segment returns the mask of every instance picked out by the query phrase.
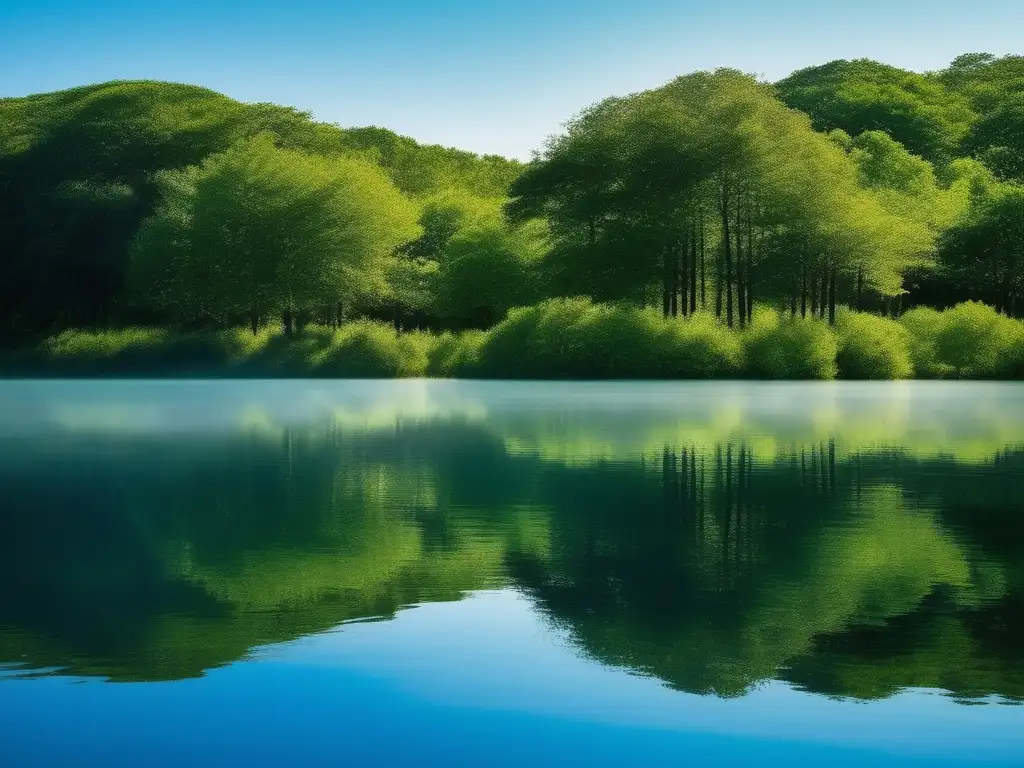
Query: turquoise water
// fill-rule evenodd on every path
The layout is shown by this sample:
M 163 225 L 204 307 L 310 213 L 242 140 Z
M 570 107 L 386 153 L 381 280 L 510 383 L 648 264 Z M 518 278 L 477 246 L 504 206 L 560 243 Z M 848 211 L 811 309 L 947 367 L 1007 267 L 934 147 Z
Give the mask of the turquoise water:
M 988 383 L 643 383 L 18 381 L 0 383 L 0 765 L 343 765 L 700 764 L 1022 764 L 1024 752 L 1024 385 Z

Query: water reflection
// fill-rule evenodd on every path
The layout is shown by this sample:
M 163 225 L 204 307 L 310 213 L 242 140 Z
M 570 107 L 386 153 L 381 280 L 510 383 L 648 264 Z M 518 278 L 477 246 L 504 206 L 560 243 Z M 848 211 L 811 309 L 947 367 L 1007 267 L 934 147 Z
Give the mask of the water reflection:
M 1024 478 L 1024 388 L 1012 385 L 504 384 L 437 382 L 29 382 L 0 384 L 0 662 L 126 681 L 183 679 L 242 658 L 254 647 L 301 637 L 359 618 L 387 619 L 405 605 L 461 599 L 468 591 L 512 587 L 528 597 L 537 613 L 564 631 L 581 654 L 646 675 L 684 691 L 732 698 L 774 678 L 825 695 L 879 699 L 906 688 L 938 688 L 966 702 L 993 695 L 1012 702 L 1024 696 L 1024 516 L 1019 489 Z

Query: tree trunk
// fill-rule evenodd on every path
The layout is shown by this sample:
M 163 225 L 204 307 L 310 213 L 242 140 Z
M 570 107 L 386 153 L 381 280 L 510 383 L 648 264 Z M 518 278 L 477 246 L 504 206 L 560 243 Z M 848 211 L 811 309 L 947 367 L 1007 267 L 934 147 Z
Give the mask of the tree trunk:
M 706 278 L 705 235 L 704 222 L 702 210 L 700 211 L 699 229 L 700 245 L 699 243 L 700 253 L 700 300 L 702 310 L 706 308 Z
M 829 324 L 833 326 L 835 325 L 836 308 L 836 269 L 833 265 L 829 272 L 829 304 L 828 308 L 829 316 Z
M 735 237 L 736 281 L 738 319 L 740 329 L 745 328 L 746 320 L 746 294 L 743 239 L 743 224 L 742 213 L 743 209 L 740 204 L 740 196 L 737 195 Z
M 807 313 L 807 294 L 808 290 L 807 277 L 807 271 L 806 264 L 803 264 L 801 268 L 801 318 L 805 320 Z
M 812 318 L 816 318 L 818 313 L 818 298 L 819 282 L 818 277 L 816 274 L 811 277 L 811 286 L 810 290 L 811 294 L 811 306 L 810 313 Z
M 671 288 L 672 276 L 670 248 L 663 246 L 663 301 L 662 308 L 664 317 L 669 317 L 672 309 L 672 293 Z
M 718 253 L 716 260 L 716 284 L 715 313 L 717 318 L 721 319 L 722 316 L 723 302 L 724 272 L 723 253 Z
M 753 296 L 752 283 L 753 261 L 755 249 L 754 242 L 752 208 L 748 208 L 747 223 L 747 249 L 746 247 L 747 261 L 745 271 L 747 322 L 748 324 L 752 323 L 753 309 Z
M 249 315 L 251 331 L 253 336 L 257 336 L 259 327 L 259 318 L 257 310 L 253 307 L 250 311 Z
M 752 272 L 752 266 L 751 257 L 752 251 L 750 243 L 748 243 L 747 254 L 747 260 L 745 277 L 746 291 L 746 304 L 747 320 L 748 326 L 752 321 L 754 304 L 753 291 L 752 287 L 753 283 L 751 274 Z
M 684 316 L 689 315 L 689 261 L 688 257 L 689 245 L 688 239 L 684 239 L 681 245 L 678 260 L 680 281 L 679 292 L 680 314 Z
M 690 228 L 689 249 L 689 312 L 692 316 L 696 311 L 697 299 L 697 239 L 696 224 L 692 223 Z
M 294 317 L 291 309 L 285 309 L 282 314 L 282 321 L 284 332 L 287 337 L 293 336 L 293 325 Z
M 746 283 L 746 274 L 744 252 L 741 247 L 739 238 L 737 236 L 736 267 L 736 284 L 737 316 L 738 324 L 741 329 L 745 327 L 747 318 L 746 292 L 747 288 Z
M 729 203 L 728 186 L 724 184 L 722 192 L 722 203 L 721 207 L 725 265 L 726 314 L 728 327 L 732 328 L 734 323 L 733 302 L 733 267 L 729 212 Z
M 863 277 L 863 267 L 858 267 L 856 294 L 856 311 L 862 311 Z

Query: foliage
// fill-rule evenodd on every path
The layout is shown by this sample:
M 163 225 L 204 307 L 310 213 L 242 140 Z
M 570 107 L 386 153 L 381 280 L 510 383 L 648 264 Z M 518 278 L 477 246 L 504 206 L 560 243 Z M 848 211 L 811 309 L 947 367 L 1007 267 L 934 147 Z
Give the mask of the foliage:
M 355 297 L 382 291 L 384 265 L 395 247 L 416 235 L 415 209 L 389 182 L 380 170 L 362 161 L 344 158 L 327 160 L 275 147 L 270 135 L 262 134 L 207 159 L 202 166 L 165 176 L 165 201 L 154 217 L 144 222 L 133 251 L 131 276 L 140 297 L 182 319 L 204 318 L 220 321 L 241 313 L 254 318 L 289 311 L 352 301 Z
M 361 151 L 380 164 L 402 191 L 412 194 L 427 194 L 453 187 L 479 197 L 491 197 L 502 195 L 521 170 L 521 165 L 516 161 L 493 155 L 479 156 L 469 152 L 433 145 L 421 145 L 412 139 L 378 127 L 344 129 L 339 141 L 345 149 Z
M 431 377 L 450 378 L 468 378 L 476 376 L 479 371 L 481 350 L 487 338 L 487 332 L 477 330 L 458 333 L 445 332 L 433 339 L 430 351 L 426 375 Z
M 69 330 L 45 339 L 37 345 L 18 350 L 9 356 L 5 366 L 13 372 L 25 371 L 30 373 L 43 371 L 55 376 L 148 374 L 172 371 L 183 373 L 230 375 L 232 369 L 264 339 L 254 339 L 240 330 L 198 333 L 179 332 L 168 328 L 126 328 L 121 330 L 96 332 Z
M 343 326 L 334 336 L 329 349 L 316 366 L 317 373 L 324 376 L 350 378 L 394 378 L 423 376 L 427 371 L 429 337 L 422 334 L 399 334 L 391 325 L 362 321 Z
M 736 338 L 711 318 L 699 317 L 688 320 L 666 319 L 651 311 L 620 306 L 592 304 L 587 298 L 549 300 L 537 306 L 512 310 L 506 319 L 489 332 L 480 352 L 481 375 L 504 378 L 636 378 L 643 379 L 727 376 L 739 370 L 741 362 L 741 348 Z
M 543 154 L 513 183 L 508 211 L 514 221 L 544 216 L 550 224 L 554 243 L 549 261 L 554 291 L 645 304 L 661 294 L 664 315 L 696 310 L 698 290 L 702 309 L 714 301 L 716 314 L 742 326 L 750 315 L 753 299 L 787 301 L 810 288 L 817 305 L 836 304 L 836 281 L 858 281 L 888 296 L 899 294 L 903 271 L 920 262 L 935 240 L 924 212 L 937 200 L 916 200 L 911 217 L 902 205 L 891 205 L 859 175 L 856 160 L 846 154 L 845 143 L 812 131 L 809 119 L 781 105 L 765 85 L 730 69 L 681 77 L 660 89 L 605 101 L 582 113 L 563 135 L 552 140 Z
M 999 310 L 1017 316 L 1024 307 L 1024 187 L 1012 184 L 1000 184 L 978 189 L 972 197 L 970 207 L 962 217 L 944 233 L 939 243 L 938 260 L 943 276 L 969 290 L 972 298 L 981 298 Z
M 429 377 L 560 379 L 717 379 L 744 376 L 779 379 L 1013 378 L 1024 378 L 1024 322 L 1008 318 L 979 303 L 965 303 L 944 312 L 922 307 L 906 312 L 898 321 L 841 309 L 834 331 L 824 321 L 783 317 L 770 308 L 758 307 L 750 328 L 732 331 L 707 312 L 684 318 L 665 318 L 655 311 L 623 305 L 596 304 L 585 298 L 557 299 L 511 310 L 505 319 L 487 331 L 445 332 L 397 331 L 392 324 L 363 320 L 344 323 L 337 328 L 310 324 L 289 338 L 279 329 L 264 328 L 255 336 L 241 329 L 193 331 L 164 328 L 131 328 L 102 332 L 66 331 L 0 357 L 0 375 L 193 375 L 392 378 Z
M 945 378 L 949 373 L 949 367 L 939 362 L 935 345 L 938 332 L 942 322 L 942 313 L 930 307 L 917 307 L 905 313 L 900 317 L 899 322 L 909 333 L 909 352 L 915 375 L 920 378 Z
M 346 129 L 313 121 L 307 112 L 271 104 L 244 104 L 200 87 L 147 81 L 119 81 L 24 98 L 0 99 L 0 238 L 6 255 L 0 262 L 0 301 L 10 322 L 0 324 L 0 335 L 16 338 L 48 329 L 166 319 L 166 315 L 135 311 L 124 299 L 128 250 L 143 221 L 152 215 L 165 191 L 167 172 L 194 166 L 248 138 L 269 133 L 279 148 L 330 159 L 350 158 L 379 167 L 403 192 L 421 194 L 452 187 L 485 197 L 501 196 L 519 171 L 520 163 L 441 147 L 424 146 L 383 129 Z
M 837 364 L 838 344 L 835 336 L 826 324 L 818 320 L 782 318 L 775 311 L 767 310 L 755 315 L 754 322 L 744 338 L 747 372 L 754 377 L 770 379 L 834 379 L 837 374 Z
M 966 302 L 944 312 L 934 338 L 935 353 L 940 365 L 948 368 L 953 376 L 960 378 L 1007 378 L 1021 374 L 1020 370 L 1014 371 L 1013 367 L 1020 362 L 1020 352 L 1024 339 L 1024 323 L 1010 319 L 995 312 L 991 307 L 975 302 Z
M 539 263 L 546 251 L 545 233 L 537 221 L 516 227 L 510 227 L 498 221 L 464 231 L 451 239 L 445 248 L 435 280 L 436 300 L 435 308 L 439 314 L 458 324 L 488 327 L 503 317 L 511 307 L 533 303 L 540 295 Z
M 936 79 L 948 88 L 965 96 L 979 113 L 984 114 L 996 108 L 1009 96 L 1024 92 L 1024 55 L 1009 55 L 999 58 L 987 53 L 968 53 L 956 57 L 949 67 L 935 74 Z
M 585 320 L 555 320 L 557 305 L 535 309 L 577 347 L 578 360 L 548 366 L 559 375 L 714 375 L 742 364 L 721 362 L 722 326 L 746 330 L 761 306 L 834 324 L 845 306 L 898 315 L 904 306 L 941 308 L 980 299 L 1011 318 L 1024 315 L 1024 199 L 1020 179 L 1024 57 L 965 53 L 943 71 L 920 75 L 866 60 L 835 62 L 799 71 L 774 86 L 732 69 L 691 73 L 652 90 L 606 99 L 582 111 L 527 164 L 426 145 L 377 127 L 347 129 L 314 121 L 308 112 L 272 104 L 244 104 L 195 86 L 150 82 L 116 82 L 0 102 L 0 305 L 6 307 L 0 342 L 11 346 L 68 329 L 180 324 L 189 334 L 248 325 L 255 339 L 277 323 L 300 336 L 289 355 L 318 355 L 337 341 L 298 332 L 314 323 L 335 329 L 355 321 L 385 322 L 403 334 L 419 329 L 449 336 L 452 365 L 461 370 L 486 362 L 491 333 L 458 353 L 462 330 L 491 328 L 512 310 L 556 297 L 586 297 Z M 897 351 L 873 359 L 870 343 L 842 337 L 847 353 L 840 375 L 894 375 L 905 369 Z M 959 375 L 935 354 L 931 332 L 909 342 L 921 376 Z M 383 356 L 384 337 L 368 329 L 353 344 L 352 358 Z M 603 338 L 639 343 L 650 359 L 641 364 L 604 348 Z M 826 375 L 828 365 L 818 360 L 797 375 Z M 882 326 L 859 319 L 845 321 L 872 335 Z M 742 343 L 768 344 L 764 325 Z M 808 340 L 780 321 L 774 333 Z
M 945 162 L 953 157 L 960 141 L 971 125 L 975 115 L 967 99 L 925 76 L 865 59 L 851 61 L 839 60 L 795 72 L 777 84 L 778 91 L 785 104 L 810 114 L 817 130 L 841 129 L 854 137 L 866 131 L 884 131 L 913 153 L 935 162 Z
M 906 379 L 913 377 L 914 369 L 911 359 L 909 332 L 895 320 L 862 313 L 844 311 L 839 314 L 836 330 L 838 345 L 836 360 L 839 379 Z
M 991 307 L 975 302 L 965 302 L 943 312 L 938 312 L 929 308 L 917 308 L 903 315 L 899 321 L 909 331 L 911 356 L 918 376 L 933 378 L 1020 378 L 1024 373 L 1024 322 L 1011 319 L 994 311 Z
M 964 151 L 983 160 L 1000 177 L 1024 182 L 1024 92 L 1018 92 L 1007 98 L 996 108 L 980 117 L 964 140 Z

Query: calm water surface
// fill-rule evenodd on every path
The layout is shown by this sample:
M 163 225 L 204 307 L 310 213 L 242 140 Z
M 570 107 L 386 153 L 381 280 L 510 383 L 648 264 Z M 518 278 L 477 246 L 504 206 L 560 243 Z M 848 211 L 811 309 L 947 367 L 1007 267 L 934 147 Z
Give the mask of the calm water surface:
M 905 382 L 900 384 L 319 382 L 0 382 L 0 761 L 1 765 L 263 765 L 782 764 L 895 765 L 1024 764 L 1024 385 Z

